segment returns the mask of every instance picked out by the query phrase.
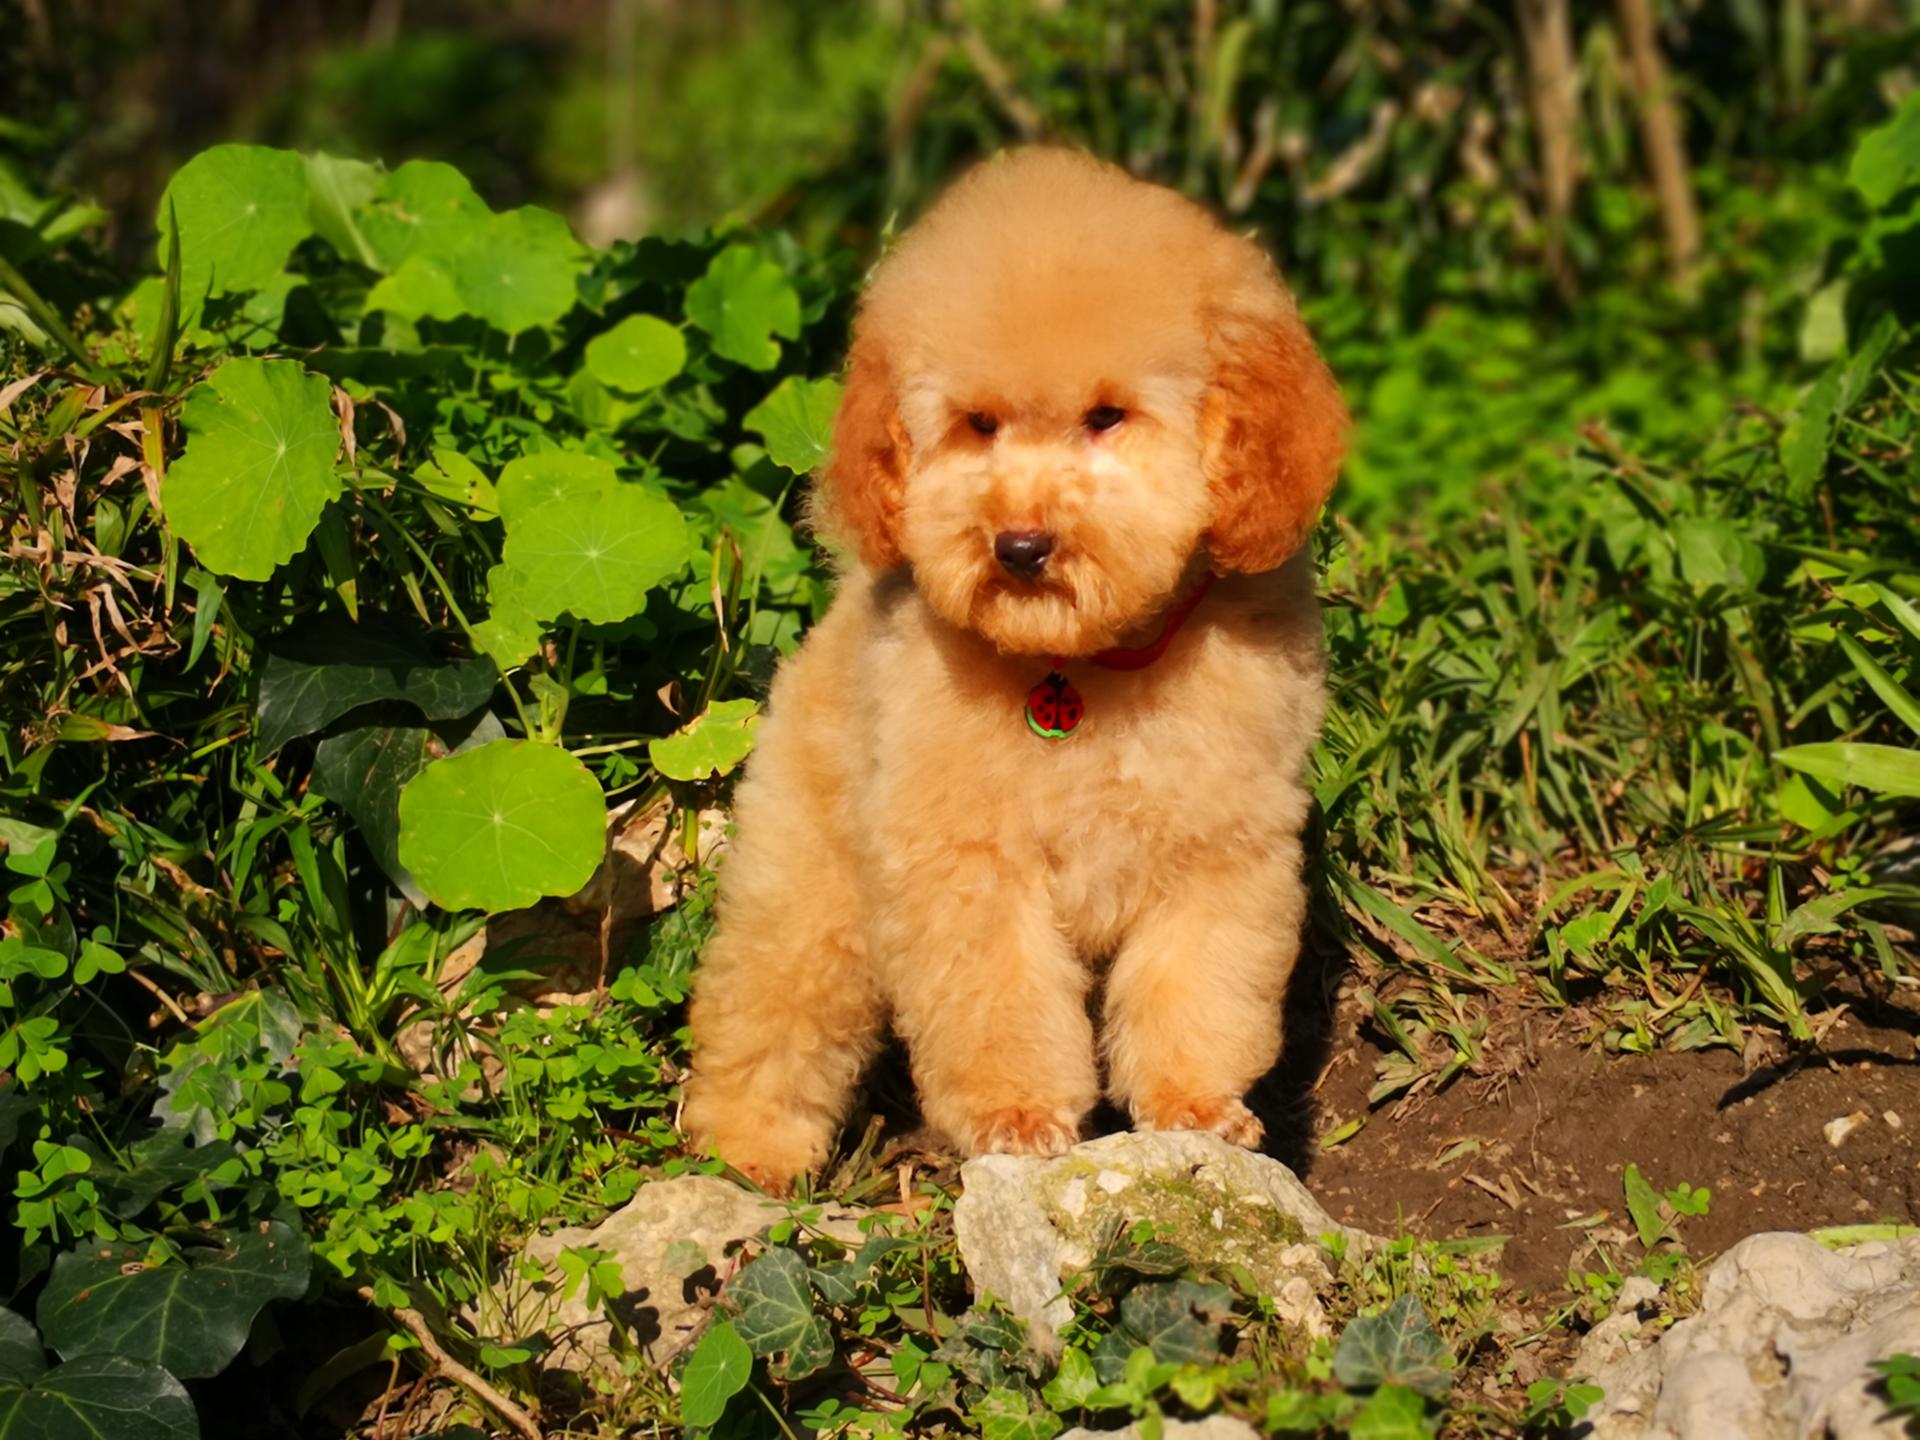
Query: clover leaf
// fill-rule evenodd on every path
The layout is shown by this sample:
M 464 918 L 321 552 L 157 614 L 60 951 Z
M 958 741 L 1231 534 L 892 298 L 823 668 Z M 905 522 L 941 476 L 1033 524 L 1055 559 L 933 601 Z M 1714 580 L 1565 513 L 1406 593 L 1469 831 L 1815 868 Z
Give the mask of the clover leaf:
M 168 471 L 161 491 L 169 526 L 192 546 L 204 567 L 214 573 L 263 581 L 304 546 L 326 505 L 340 493 L 341 485 L 332 465 L 341 440 L 326 381 L 291 361 L 230 360 L 188 394 L 181 414 L 189 439 L 186 452 Z

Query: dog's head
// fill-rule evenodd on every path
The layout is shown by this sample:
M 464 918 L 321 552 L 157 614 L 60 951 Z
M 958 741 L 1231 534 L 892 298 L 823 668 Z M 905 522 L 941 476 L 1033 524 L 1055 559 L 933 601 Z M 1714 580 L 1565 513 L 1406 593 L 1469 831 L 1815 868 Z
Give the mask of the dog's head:
M 1202 548 L 1214 568 L 1255 572 L 1279 566 L 1300 547 L 1337 474 L 1348 421 L 1337 390 L 1267 257 L 1186 199 L 1070 150 L 1012 151 L 977 168 L 950 190 L 877 269 L 856 323 L 846 390 L 818 503 L 820 524 L 878 570 L 910 566 L 915 586 L 938 613 L 1014 654 L 1083 654 L 1110 644 L 1166 602 Z

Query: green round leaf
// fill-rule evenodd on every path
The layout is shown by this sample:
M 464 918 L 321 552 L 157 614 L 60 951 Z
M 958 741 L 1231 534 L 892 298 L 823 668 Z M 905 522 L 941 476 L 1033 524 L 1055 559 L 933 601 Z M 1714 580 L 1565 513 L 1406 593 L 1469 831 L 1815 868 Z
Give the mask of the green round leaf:
M 800 329 L 799 298 L 779 266 L 749 246 L 738 244 L 727 247 L 713 260 L 705 274 L 688 288 L 685 304 L 687 317 L 709 335 L 714 353 L 753 369 L 768 370 L 778 363 L 781 349 L 773 336 L 796 339 Z
M 189 1263 L 146 1267 L 139 1250 L 97 1246 L 59 1256 L 39 1301 L 36 1315 L 48 1344 L 69 1360 L 98 1355 L 150 1361 L 188 1379 L 219 1374 L 244 1345 L 256 1314 L 271 1298 L 297 1299 L 305 1293 L 309 1276 L 309 1252 L 305 1238 L 277 1220 L 259 1229 L 234 1232 L 219 1248 L 191 1253 Z
M 617 391 L 634 394 L 654 389 L 681 372 L 686 360 L 686 343 L 679 328 L 651 315 L 632 315 L 612 328 L 588 342 L 584 353 L 587 371 L 603 384 Z
M 1853 155 L 1849 169 L 1849 181 L 1875 209 L 1884 207 L 1906 188 L 1920 182 L 1920 92 L 1909 94 L 1892 119 L 1862 137 Z
M 179 1381 L 157 1365 L 119 1356 L 94 1356 L 59 1365 L 30 1389 L 0 1384 L 0 1440 L 197 1440 L 200 1434 L 194 1405 Z
M 180 233 L 183 305 L 194 306 L 207 293 L 235 293 L 259 289 L 281 272 L 294 247 L 312 232 L 307 166 L 298 153 L 258 146 L 220 145 L 201 152 L 175 173 L 160 201 L 157 224 L 162 235 L 161 269 L 168 267 L 169 206 L 177 218 Z
M 366 310 L 388 312 L 409 320 L 423 319 L 452 320 L 466 314 L 466 307 L 446 267 L 441 261 L 420 255 L 410 257 L 396 270 L 379 281 L 369 293 L 365 305 Z
M 689 1427 L 707 1428 L 717 1424 L 724 1414 L 728 1401 L 745 1388 L 751 1373 L 753 1354 L 729 1321 L 719 1320 L 708 1328 L 688 1362 L 682 1378 L 682 1419 Z
M 533 741 L 503 739 L 433 762 L 407 784 L 400 797 L 400 861 L 432 901 L 448 909 L 477 908 L 493 912 L 523 908 L 543 897 L 572 895 L 587 883 L 605 852 L 605 802 L 599 784 L 583 764 L 563 750 Z
M 800 475 L 810 473 L 825 459 L 842 393 L 842 386 L 833 379 L 808 380 L 794 375 L 783 382 L 743 419 L 744 426 L 763 435 L 769 456 L 777 464 Z
M 582 267 L 583 251 L 560 215 L 538 207 L 530 206 L 492 217 L 445 260 L 455 288 L 467 312 L 510 335 L 558 321 L 576 303 L 576 279 Z
M 553 499 L 510 521 L 504 552 L 505 564 L 517 575 L 526 609 L 535 619 L 550 620 L 567 613 L 591 623 L 612 624 L 629 619 L 644 608 L 649 590 L 685 568 L 688 541 L 685 521 L 674 503 L 636 485 L 622 485 L 611 493 Z
M 326 381 L 293 362 L 243 359 L 227 362 L 188 394 L 181 416 L 190 439 L 185 454 L 168 470 L 161 493 L 168 526 L 191 545 L 206 570 L 250 580 L 264 580 L 305 545 L 324 508 L 342 489 L 332 465 L 341 440 Z
M 551 500 L 570 498 L 596 498 L 611 494 L 619 484 L 617 469 L 609 462 L 598 457 L 574 451 L 550 450 L 523 455 L 507 463 L 495 485 L 495 497 L 501 517 L 511 525 L 520 517 Z
M 416 160 L 406 162 L 387 175 L 381 193 L 365 205 L 359 216 L 360 228 L 373 254 L 376 268 L 396 272 L 412 258 L 444 259 L 466 246 L 484 229 L 491 212 L 457 168 L 440 162 Z
M 749 698 L 715 702 L 675 734 L 649 742 L 649 756 L 655 768 L 663 775 L 676 780 L 688 781 L 727 774 L 751 752 L 759 719 L 759 705 Z
M 342 258 L 373 269 L 381 268 L 376 256 L 358 224 L 358 210 L 379 194 L 385 178 L 379 167 L 365 162 L 319 154 L 305 156 L 310 200 L 309 214 L 312 227 Z
M 503 565 L 495 565 L 488 571 L 489 616 L 474 626 L 475 638 L 480 647 L 503 673 L 522 664 L 537 651 L 544 628 L 530 611 L 522 583 L 517 574 Z

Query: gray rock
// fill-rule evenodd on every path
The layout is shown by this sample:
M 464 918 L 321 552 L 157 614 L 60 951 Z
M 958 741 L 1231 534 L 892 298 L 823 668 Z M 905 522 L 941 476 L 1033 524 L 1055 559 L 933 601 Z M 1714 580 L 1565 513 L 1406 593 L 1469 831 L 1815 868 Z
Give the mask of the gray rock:
M 524 1249 L 522 1266 L 491 1299 L 494 1314 L 477 1310 L 469 1317 L 481 1333 L 517 1336 L 545 1332 L 555 1346 L 544 1364 L 568 1370 L 598 1369 L 617 1375 L 613 1322 L 603 1310 L 588 1311 L 583 1284 L 567 1299 L 557 1257 L 566 1249 L 589 1246 L 612 1254 L 621 1264 L 624 1291 L 610 1306 L 632 1346 L 659 1367 L 698 1336 L 713 1295 L 733 1264 L 726 1250 L 789 1215 L 790 1207 L 711 1176 L 689 1175 L 645 1182 L 630 1202 L 594 1227 L 574 1227 L 534 1238 Z M 818 1229 L 857 1243 L 861 1238 L 859 1212 L 829 1208 Z
M 1894 1440 L 1909 1433 L 1873 1389 L 1871 1362 L 1899 1353 L 1920 1353 L 1920 1239 L 1867 1244 L 1832 1252 L 1802 1233 L 1769 1233 L 1749 1237 L 1728 1251 L 1708 1272 L 1700 1311 L 1640 1350 L 1599 1368 L 1591 1377 L 1606 1396 L 1588 1417 L 1593 1440 L 1813 1440 Z
M 1162 1422 L 1161 1434 L 1166 1437 L 1179 1437 L 1183 1440 L 1260 1440 L 1260 1432 L 1244 1421 L 1223 1415 L 1212 1415 L 1196 1420 L 1167 1419 Z M 1058 1440 L 1141 1440 L 1143 1433 L 1141 1425 L 1137 1421 L 1121 1429 L 1098 1431 L 1078 1427 L 1064 1432 Z
M 1086 1267 L 1104 1239 L 1119 1226 L 1145 1219 L 1171 1228 L 1173 1241 L 1200 1260 L 1243 1265 L 1285 1318 L 1319 1336 L 1328 1326 L 1318 1295 L 1331 1279 L 1318 1237 L 1335 1232 L 1363 1244 L 1367 1238 L 1333 1221 L 1286 1166 L 1201 1132 L 1119 1133 L 1079 1145 L 1058 1158 L 983 1155 L 964 1164 L 954 1218 L 959 1248 L 977 1295 L 991 1294 L 1027 1323 L 1032 1343 L 1045 1354 L 1058 1350 L 1058 1331 L 1071 1317 L 1071 1305 L 1062 1292 L 1062 1276 Z

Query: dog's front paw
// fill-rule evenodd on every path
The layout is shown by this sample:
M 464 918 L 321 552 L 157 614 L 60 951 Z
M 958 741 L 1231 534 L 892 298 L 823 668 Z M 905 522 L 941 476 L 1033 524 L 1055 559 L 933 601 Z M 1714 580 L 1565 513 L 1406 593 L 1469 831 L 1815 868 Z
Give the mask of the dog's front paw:
M 1265 1134 L 1263 1125 L 1241 1099 L 1201 1099 L 1189 1096 L 1167 1096 L 1136 1104 L 1133 1108 L 1137 1127 L 1144 1130 L 1194 1130 L 1214 1133 L 1234 1144 L 1250 1149 L 1257 1148 Z
M 976 1118 L 957 1138 L 969 1154 L 998 1153 L 1020 1155 L 1053 1156 L 1063 1153 L 1078 1140 L 1078 1119 L 1064 1111 L 1035 1107 L 1010 1107 L 988 1112 Z

